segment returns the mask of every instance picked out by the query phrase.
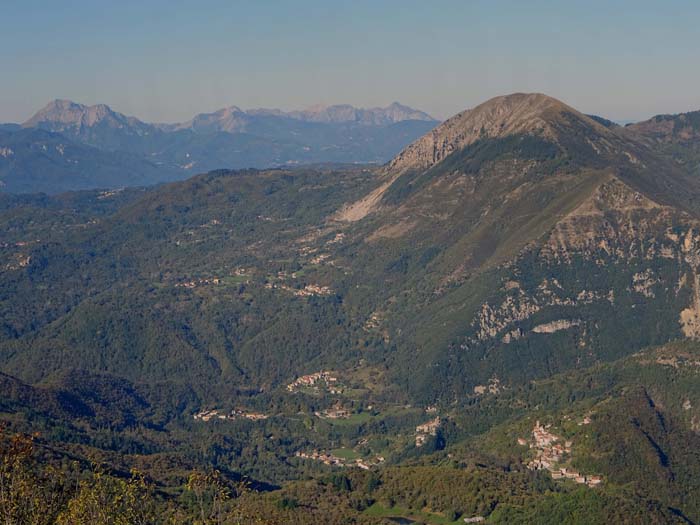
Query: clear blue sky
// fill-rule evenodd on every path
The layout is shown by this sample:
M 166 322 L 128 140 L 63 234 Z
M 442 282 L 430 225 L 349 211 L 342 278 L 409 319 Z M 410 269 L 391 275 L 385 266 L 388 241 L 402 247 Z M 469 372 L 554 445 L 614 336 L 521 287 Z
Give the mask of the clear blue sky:
M 700 3 L 696 0 L 611 0 L 603 1 L 337 0 L 198 0 L 3 0 L 0 10 L 0 121 L 23 121 L 52 98 L 67 98 L 89 104 L 103 102 L 122 112 L 153 121 L 176 121 L 225 106 L 299 108 L 318 103 L 349 103 L 362 106 L 384 105 L 395 100 L 445 117 L 496 95 L 518 91 L 539 91 L 555 96 L 582 110 L 621 120 L 639 119 L 663 112 L 679 112 L 700 108 Z

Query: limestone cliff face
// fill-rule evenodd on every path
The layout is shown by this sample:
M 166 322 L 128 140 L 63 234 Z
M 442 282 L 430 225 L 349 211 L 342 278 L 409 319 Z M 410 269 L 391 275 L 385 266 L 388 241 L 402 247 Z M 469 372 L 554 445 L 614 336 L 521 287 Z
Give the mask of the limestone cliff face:
M 151 130 L 151 126 L 133 117 L 129 117 L 114 111 L 109 106 L 102 104 L 87 106 L 67 100 L 54 100 L 21 125 L 26 128 L 38 127 L 52 131 L 77 131 L 99 125 L 104 125 L 122 130 L 129 130 L 136 134 L 142 134 Z
M 389 172 L 399 172 L 411 169 L 426 169 L 436 164 L 454 152 L 484 138 L 498 138 L 516 134 L 535 134 L 556 142 L 558 136 L 557 123 L 565 113 L 592 128 L 602 137 L 613 136 L 612 132 L 597 122 L 554 98 L 541 94 L 513 94 L 494 98 L 472 109 L 461 112 L 409 146 L 390 162 L 388 168 Z
M 594 261 L 600 258 L 601 254 L 613 256 L 623 260 L 635 257 L 648 257 L 663 256 L 673 250 L 670 239 L 658 237 L 657 232 L 663 232 L 673 224 L 672 216 L 677 214 L 672 207 L 663 206 L 635 191 L 618 179 L 613 177 L 596 189 L 593 194 L 568 215 L 558 222 L 541 249 L 541 257 L 553 262 L 569 262 L 574 255 L 584 255 Z M 684 213 L 678 212 L 678 219 L 690 220 Z
M 473 323 L 475 335 L 472 341 L 500 341 L 506 344 L 523 337 L 535 315 L 555 316 L 559 311 L 574 315 L 580 307 L 599 304 L 637 303 L 634 308 L 641 312 L 650 301 L 661 300 L 668 311 L 673 311 L 678 324 L 668 329 L 669 337 L 676 331 L 688 338 L 700 339 L 700 221 L 685 212 L 658 203 L 636 191 L 615 177 L 611 177 L 596 188 L 579 206 L 558 221 L 542 244 L 528 248 L 545 274 L 559 277 L 545 279 L 534 289 L 524 290 L 516 280 L 506 283 L 496 304 L 485 302 Z M 565 319 L 540 324 L 530 329 L 533 333 L 548 334 L 576 327 L 583 331 L 585 321 Z M 562 276 L 572 276 L 571 267 L 590 268 L 598 277 L 585 285 L 599 288 L 582 288 L 578 278 L 567 280 Z M 596 337 L 595 322 L 580 340 L 582 347 Z M 514 261 L 515 273 L 527 273 Z
M 689 338 L 694 339 L 700 339 L 700 276 L 696 272 L 693 277 L 693 297 L 692 302 L 689 307 L 681 311 L 680 318 L 681 327 L 684 335 Z

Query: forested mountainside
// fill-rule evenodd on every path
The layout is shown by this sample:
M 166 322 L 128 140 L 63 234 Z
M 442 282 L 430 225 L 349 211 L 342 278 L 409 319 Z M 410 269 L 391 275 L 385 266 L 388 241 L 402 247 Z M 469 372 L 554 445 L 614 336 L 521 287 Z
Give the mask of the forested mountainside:
M 626 130 L 636 136 L 641 137 L 655 150 L 697 176 L 700 172 L 700 110 L 676 115 L 659 115 L 648 120 L 626 126 Z
M 643 131 L 607 125 L 545 95 L 516 94 L 494 99 L 445 121 L 382 167 L 216 171 L 152 189 L 84 192 L 57 196 L 1 196 L 0 221 L 4 233 L 0 253 L 0 368 L 6 397 L 1 408 L 12 432 L 41 431 L 34 445 L 58 458 L 98 458 L 115 476 L 137 466 L 153 485 L 152 503 L 182 520 L 201 500 L 186 479 L 191 469 L 218 469 L 220 478 L 208 478 L 207 495 L 229 485 L 231 495 L 215 504 L 234 523 L 379 523 L 394 517 L 434 524 L 481 518 L 490 523 L 692 523 L 699 520 L 698 487 L 697 340 L 700 336 L 700 179 L 691 163 L 681 162 Z M 695 148 L 691 139 L 674 147 Z
M 21 129 L 13 131 L 0 131 L 0 191 L 8 193 L 58 193 L 64 191 L 132 186 L 143 186 L 173 180 L 174 172 L 136 154 L 124 152 L 108 152 L 88 145 L 73 141 L 60 134 L 37 129 Z

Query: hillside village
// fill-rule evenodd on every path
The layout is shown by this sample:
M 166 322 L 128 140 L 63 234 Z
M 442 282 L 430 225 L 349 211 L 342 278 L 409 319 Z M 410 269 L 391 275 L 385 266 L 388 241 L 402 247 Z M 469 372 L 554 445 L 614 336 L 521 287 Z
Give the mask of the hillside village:
M 442 423 L 440 416 L 438 416 L 433 419 L 427 422 L 416 427 L 415 444 L 416 447 L 422 447 L 427 442 L 430 437 L 436 436 L 439 429 Z
M 269 282 L 265 284 L 265 288 L 272 290 L 279 289 L 291 293 L 296 296 L 300 297 L 321 296 L 325 296 L 332 295 L 334 292 L 330 287 L 316 284 L 307 284 L 302 288 L 297 288 L 284 284 L 283 284 Z
M 567 464 L 571 457 L 571 448 L 574 443 L 570 440 L 565 440 L 551 432 L 551 424 L 541 425 L 538 419 L 532 431 L 532 439 L 528 446 L 535 452 L 534 458 L 528 462 L 527 467 L 532 470 L 547 470 L 555 480 L 568 479 L 580 484 L 584 484 L 590 487 L 596 487 L 602 483 L 602 477 L 598 475 L 586 475 L 563 465 Z M 517 445 L 524 446 L 528 445 L 528 441 L 519 437 Z M 580 424 L 589 424 L 590 420 L 587 416 Z
M 310 459 L 315 461 L 319 461 L 328 466 L 349 467 L 357 467 L 364 470 L 368 470 L 384 462 L 385 458 L 381 456 L 377 456 L 371 460 L 360 458 L 351 459 L 347 458 L 343 458 L 331 453 L 321 452 L 316 450 L 311 452 L 306 452 L 298 451 L 295 456 L 302 459 Z
M 351 410 L 343 406 L 338 402 L 331 408 L 319 411 L 314 411 L 316 416 L 322 419 L 345 419 L 349 418 L 351 414 Z
M 305 389 L 310 389 L 315 392 L 327 391 L 332 394 L 340 394 L 344 391 L 338 383 L 338 377 L 333 373 L 329 371 L 320 371 L 314 373 L 301 376 L 286 386 L 286 390 L 293 393 Z
M 246 419 L 254 421 L 258 421 L 268 419 L 269 415 L 257 412 L 249 412 L 238 409 L 234 409 L 228 413 L 225 413 L 219 409 L 209 409 L 196 413 L 193 417 L 195 421 L 200 421 L 207 422 L 211 420 L 229 420 L 231 421 L 241 419 Z

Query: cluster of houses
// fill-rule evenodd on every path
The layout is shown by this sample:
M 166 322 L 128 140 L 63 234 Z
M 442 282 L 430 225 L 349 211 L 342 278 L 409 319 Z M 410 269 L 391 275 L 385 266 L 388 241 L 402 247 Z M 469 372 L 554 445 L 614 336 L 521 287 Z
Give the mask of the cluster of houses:
M 308 452 L 298 451 L 294 456 L 304 459 L 309 459 L 319 461 L 329 466 L 350 467 L 356 467 L 367 470 L 385 461 L 384 457 L 380 456 L 376 456 L 373 461 L 359 458 L 352 460 L 341 458 L 330 453 L 315 451 L 307 453 Z
M 5 265 L 4 269 L 9 271 L 27 267 L 31 262 L 31 256 L 20 253 L 16 253 L 13 257 L 14 259 L 14 263 L 9 263 Z M 35 241 L 19 241 L 14 243 L 10 243 L 4 242 L 0 243 L 0 249 L 4 249 L 13 247 L 18 247 L 20 248 L 28 246 L 34 242 L 40 242 L 37 240 Z
M 269 416 L 263 413 L 249 412 L 237 409 L 232 410 L 230 413 L 226 414 L 217 409 L 211 409 L 209 410 L 205 410 L 194 415 L 193 417 L 195 420 L 207 422 L 213 419 L 226 420 L 246 419 L 255 421 L 267 419 Z
M 5 265 L 5 270 L 16 270 L 27 267 L 31 262 L 31 256 L 27 255 L 17 254 L 15 256 L 15 264 L 9 263 Z
M 297 296 L 302 296 L 325 295 L 332 295 L 333 291 L 330 287 L 313 284 L 307 284 L 303 289 L 295 290 L 294 293 Z
M 533 439 L 533 443 L 529 446 L 537 451 L 535 457 L 529 462 L 528 467 L 534 470 L 546 469 L 551 470 L 557 463 L 561 462 L 565 455 L 569 455 L 571 452 L 572 441 L 566 441 L 562 443 L 559 437 L 548 431 L 550 426 L 543 426 L 537 421 L 532 431 Z M 519 444 L 526 444 L 523 439 L 518 439 Z
M 670 366 L 677 369 L 683 366 L 693 366 L 697 367 L 700 366 L 700 360 L 694 360 L 689 357 L 691 356 L 672 356 L 668 357 L 660 356 L 656 358 L 655 362 L 663 366 Z M 640 361 L 643 363 L 647 363 L 649 361 Z
M 306 297 L 307 296 L 323 296 L 332 295 L 334 292 L 330 287 L 313 284 L 307 284 L 304 288 L 298 289 L 285 284 L 278 284 L 271 282 L 267 282 L 264 288 L 271 289 L 280 289 L 291 293 L 296 296 Z
M 576 483 L 585 484 L 590 487 L 599 486 L 602 482 L 602 477 L 597 475 L 583 475 L 576 471 L 565 468 L 560 468 L 558 471 L 554 470 L 551 473 L 553 479 L 570 479 L 575 481 Z
M 370 317 L 365 321 L 364 328 L 367 332 L 368 331 L 376 329 L 381 326 L 382 318 L 376 311 L 370 315 Z
M 350 417 L 351 411 L 338 403 L 331 408 L 320 411 L 316 411 L 314 414 L 318 417 L 324 419 L 346 419 Z
M 290 278 L 295 279 L 299 276 L 297 272 L 289 272 L 285 270 L 280 270 L 276 275 L 270 275 L 264 285 L 265 289 L 276 290 L 282 290 L 299 297 L 318 296 L 328 296 L 335 293 L 333 289 L 328 286 L 317 284 L 307 284 L 302 288 L 297 288 L 284 282 Z M 319 264 L 329 258 L 330 254 L 319 254 L 309 261 L 313 264 Z
M 440 417 L 438 416 L 433 419 L 427 422 L 416 427 L 415 446 L 420 447 L 424 445 L 428 440 L 430 436 L 436 436 L 437 432 L 440 427 L 442 422 Z
M 325 261 L 330 258 L 330 254 L 326 253 L 322 253 L 317 255 L 310 259 L 310 263 L 316 265 L 323 263 Z
M 97 198 L 100 200 L 110 198 L 122 192 L 124 188 L 121 188 L 112 190 L 104 191 L 103 191 L 99 193 Z
M 232 270 L 231 275 L 239 277 L 249 277 L 251 273 L 251 271 L 247 270 L 246 269 L 241 267 L 237 267 Z M 250 280 L 247 280 L 246 283 L 250 283 Z
M 0 248 L 4 249 L 7 248 L 16 247 L 20 247 L 18 248 L 29 246 L 36 243 L 41 242 L 39 241 L 41 240 L 38 239 L 31 241 L 19 241 L 12 243 L 11 241 L 10 243 L 6 242 L 0 242 Z
M 302 388 L 311 388 L 318 390 L 321 384 L 328 389 L 331 394 L 338 394 L 342 393 L 342 388 L 338 386 L 338 378 L 329 371 L 321 371 L 305 375 L 298 378 L 286 387 L 289 392 L 295 392 Z
M 218 285 L 222 283 L 221 279 L 217 277 L 211 278 L 204 278 L 198 279 L 177 283 L 176 282 L 175 287 L 181 287 L 190 289 L 205 285 Z
M 326 244 L 328 245 L 337 244 L 343 242 L 345 235 L 344 233 L 340 232 L 341 233 L 336 233 L 336 234 L 333 239 L 329 240 Z
M 487 393 L 492 394 L 498 394 L 501 390 L 501 385 L 500 380 L 496 377 L 492 377 L 487 385 L 477 385 L 473 388 L 474 394 L 479 395 L 483 395 Z
M 200 286 L 213 285 L 219 285 L 226 284 L 225 277 L 212 277 L 208 278 L 196 278 L 176 283 L 174 287 L 192 289 Z M 233 276 L 240 277 L 250 277 L 250 272 L 244 268 L 236 267 L 229 273 Z M 251 279 L 248 279 L 244 282 L 249 283 Z
M 528 446 L 535 450 L 535 456 L 528 464 L 528 468 L 535 470 L 545 470 L 549 471 L 553 479 L 570 479 L 576 482 L 593 487 L 602 484 L 602 477 L 594 475 L 584 475 L 577 471 L 559 465 L 571 452 L 572 441 L 566 441 L 562 442 L 561 438 L 550 431 L 551 425 L 542 426 L 538 420 L 532 430 L 533 442 Z M 528 444 L 526 440 L 518 437 L 518 444 L 524 446 Z

